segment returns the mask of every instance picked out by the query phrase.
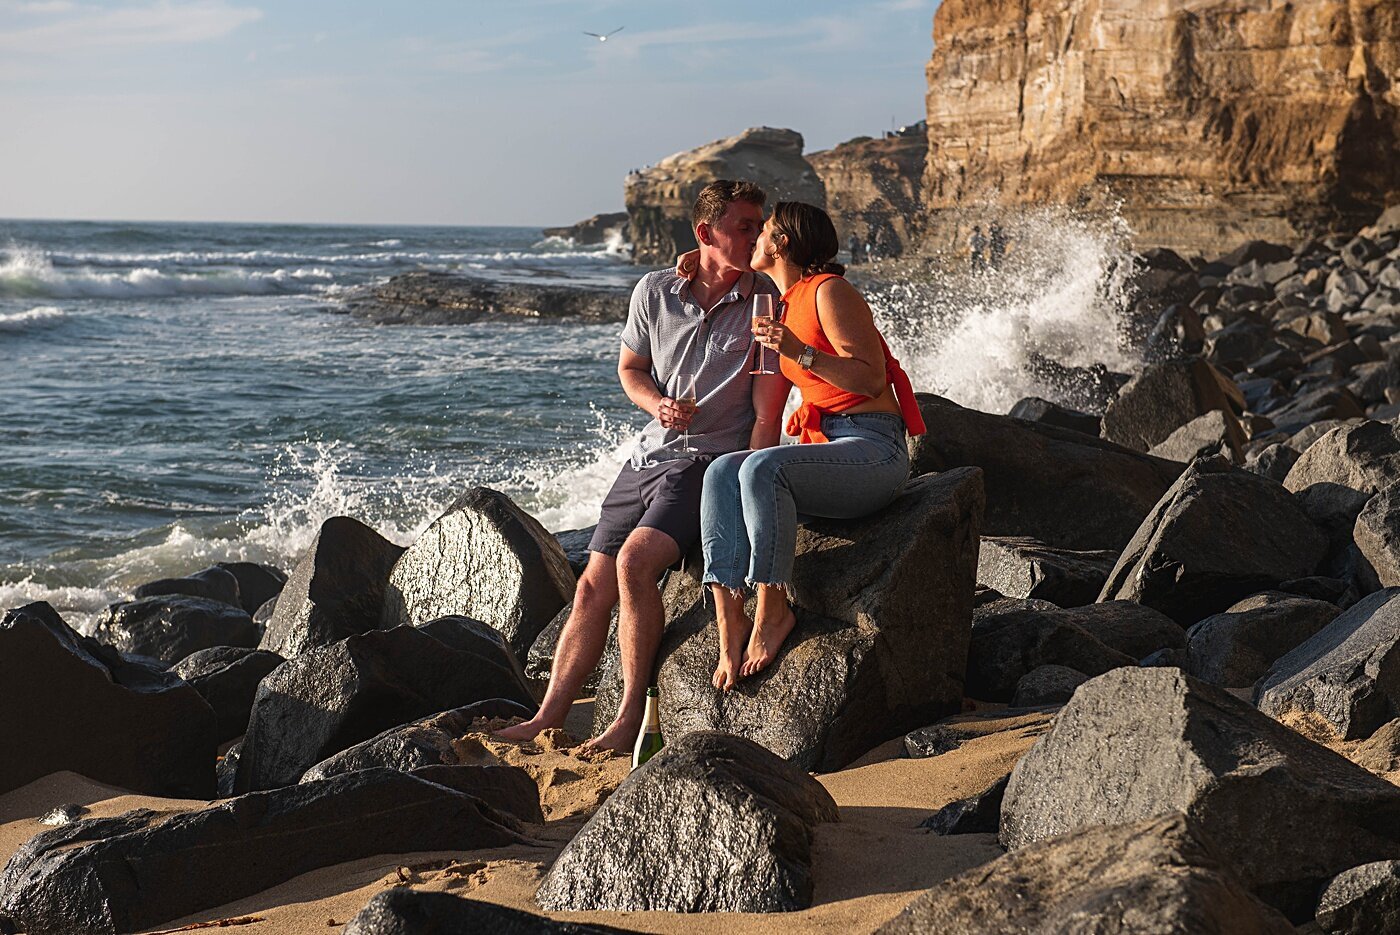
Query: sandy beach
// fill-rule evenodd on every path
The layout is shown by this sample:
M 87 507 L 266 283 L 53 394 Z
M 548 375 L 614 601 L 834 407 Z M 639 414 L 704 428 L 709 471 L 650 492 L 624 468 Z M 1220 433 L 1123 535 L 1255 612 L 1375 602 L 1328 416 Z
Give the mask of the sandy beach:
M 1001 852 L 990 833 L 941 837 L 919 830 L 918 823 L 947 803 L 980 792 L 1007 771 L 1036 738 L 1036 730 L 1010 730 L 979 736 L 947 754 L 925 759 L 905 758 L 901 739 L 886 743 L 844 770 L 816 776 L 840 806 L 841 822 L 817 827 L 813 857 L 816 896 L 810 910 L 784 914 L 685 914 L 654 912 L 599 912 L 552 914 L 556 918 L 594 922 L 640 932 L 849 933 L 874 931 L 920 892 L 946 878 L 998 857 Z M 540 844 L 484 850 L 383 855 L 319 869 L 253 896 L 179 920 L 152 931 L 166 932 L 224 919 L 227 928 L 290 935 L 320 934 L 342 925 L 379 891 L 394 886 L 447 891 L 539 913 L 532 896 L 549 865 L 596 807 L 628 774 L 627 758 L 579 755 L 569 734 L 553 731 L 535 744 L 518 745 L 498 743 L 482 732 L 459 739 L 458 748 L 524 768 L 539 785 L 547 824 L 528 827 Z M 7 860 L 27 839 L 47 828 L 37 820 L 58 805 L 79 804 L 91 809 L 85 817 L 110 817 L 132 809 L 149 808 L 170 813 L 203 808 L 207 802 L 138 796 L 67 772 L 56 773 L 0 797 L 0 856 Z M 569 725 L 575 731 L 591 717 L 590 702 L 579 703 Z

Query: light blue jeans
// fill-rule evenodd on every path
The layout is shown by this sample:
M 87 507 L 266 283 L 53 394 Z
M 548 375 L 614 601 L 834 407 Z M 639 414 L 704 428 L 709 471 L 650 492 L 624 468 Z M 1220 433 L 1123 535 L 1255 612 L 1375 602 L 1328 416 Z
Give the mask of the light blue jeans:
M 822 431 L 828 443 L 788 445 L 730 453 L 716 458 L 705 472 L 701 505 L 701 536 L 705 563 L 704 584 L 718 584 L 738 594 L 756 583 L 790 587 L 799 516 L 857 519 L 889 504 L 902 490 L 908 478 L 909 464 L 903 419 L 897 414 L 879 412 L 850 415 L 835 413 L 822 418 Z

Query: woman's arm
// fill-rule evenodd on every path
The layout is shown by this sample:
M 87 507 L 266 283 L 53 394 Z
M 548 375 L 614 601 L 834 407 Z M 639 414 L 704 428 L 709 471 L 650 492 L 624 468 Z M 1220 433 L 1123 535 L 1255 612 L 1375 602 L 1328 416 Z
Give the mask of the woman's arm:
M 868 305 L 856 289 L 843 279 L 833 278 L 822 283 L 817 290 L 817 311 L 822 330 L 836 351 L 835 355 L 818 352 L 810 370 L 825 381 L 846 391 L 873 398 L 883 394 L 887 385 L 885 362 L 880 337 Z M 760 342 L 794 361 L 801 356 L 804 345 L 783 323 L 775 322 L 759 324 Z
M 753 381 L 752 397 L 756 418 L 751 434 L 750 448 L 755 450 L 779 445 L 783 412 L 792 384 L 780 373 L 757 375 Z

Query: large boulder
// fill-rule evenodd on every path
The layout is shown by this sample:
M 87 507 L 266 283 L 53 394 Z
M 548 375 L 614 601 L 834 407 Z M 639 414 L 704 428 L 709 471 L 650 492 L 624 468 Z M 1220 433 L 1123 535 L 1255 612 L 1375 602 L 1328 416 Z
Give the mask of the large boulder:
M 110 605 L 99 615 L 91 635 L 123 653 L 148 657 L 170 665 L 197 651 L 217 646 L 256 647 L 262 635 L 252 618 L 235 603 L 171 593 Z
M 279 569 L 268 565 L 243 561 L 216 563 L 215 567 L 233 575 L 237 582 L 240 606 L 250 615 L 254 615 L 261 606 L 279 595 L 287 582 L 287 575 Z
M 1112 933 L 1122 935 L 1280 935 L 1295 931 L 1285 918 L 1250 894 L 1197 824 L 1179 813 L 1103 828 L 1089 828 L 1027 847 L 939 884 L 914 900 L 900 914 L 877 930 L 880 935 L 980 935 L 984 933 Z
M 1400 585 L 1400 486 L 1391 486 L 1372 496 L 1357 516 L 1353 526 L 1353 540 L 1360 554 L 1365 560 L 1370 584 L 1376 587 L 1392 587 Z
M 1214 409 L 1180 426 L 1164 439 L 1151 447 L 1148 451 L 1154 456 L 1186 464 L 1199 457 L 1223 456 L 1235 464 L 1241 464 L 1244 459 L 1245 433 L 1234 415 L 1223 409 Z
M 551 675 L 559 641 L 573 609 L 572 601 L 561 609 L 540 634 L 532 645 L 525 661 L 525 671 L 528 677 L 539 682 L 547 682 Z M 618 662 L 620 650 L 618 639 L 619 606 L 615 604 L 611 610 L 603 653 L 598 664 L 585 680 L 582 689 L 586 694 L 595 692 L 603 675 Z
M 1360 423 L 1343 425 L 1328 432 L 1308 447 L 1289 472 L 1284 482 L 1286 489 L 1296 492 L 1318 483 L 1336 484 L 1364 493 L 1373 495 L 1400 480 L 1400 429 L 1395 424 L 1368 420 Z
M 420 626 L 363 633 L 288 661 L 262 680 L 255 699 L 239 758 L 236 788 L 240 793 L 297 783 L 308 769 L 333 754 L 411 720 L 487 699 L 504 698 L 534 710 L 534 703 L 519 665 L 496 629 L 463 617 L 448 617 Z
M 1326 721 L 1341 739 L 1363 739 L 1400 714 L 1400 588 L 1389 588 L 1372 594 L 1357 602 L 1309 639 L 1275 661 L 1255 693 L 1259 709 L 1278 718 L 1291 712 L 1313 714 Z
M 801 770 L 747 739 L 712 731 L 695 731 L 671 743 L 623 782 L 558 856 L 535 895 L 539 905 L 549 911 L 781 912 L 807 908 L 812 899 L 811 850 L 813 830 L 818 823 L 839 820 L 836 804 L 822 786 Z
M 1000 840 L 1012 850 L 1095 825 L 1114 825 L 1181 810 L 1197 821 L 1251 891 L 1297 920 L 1311 911 L 1318 886 L 1340 871 L 1360 863 L 1400 855 L 1400 789 L 1287 728 L 1225 691 L 1172 668 L 1118 669 L 1083 684 L 1059 714 L 1051 730 L 1016 765 L 1003 802 Z
M 1243 408 L 1243 395 L 1229 378 L 1222 376 L 1211 364 L 1200 358 L 1179 358 L 1149 365 L 1124 386 L 1107 408 L 1102 419 L 1102 434 L 1104 438 L 1135 450 L 1146 451 L 1165 441 L 1179 428 L 1211 411 Z M 1239 433 L 1239 427 L 1235 423 L 1232 432 Z
M 909 441 L 913 474 L 977 465 L 983 470 L 988 500 L 983 535 L 1031 537 L 1051 547 L 1076 550 L 1120 550 L 1184 467 L 1064 428 L 980 412 L 931 394 L 916 394 L 929 432 Z
M 94 935 L 137 931 L 254 894 L 314 869 L 379 854 L 497 847 L 526 842 L 510 825 L 511 821 L 477 799 L 442 786 L 388 770 L 370 770 L 296 787 L 242 796 L 203 809 L 165 818 L 152 810 L 131 811 L 118 818 L 77 821 L 37 835 L 15 853 L 0 876 L 0 918 L 18 930 L 49 935 Z
M 591 924 L 555 920 L 488 902 L 455 896 L 450 893 L 416 890 L 410 887 L 395 887 L 375 895 L 344 927 L 342 935 L 519 935 L 620 935 L 626 930 Z
M 767 192 L 769 206 L 779 201 L 801 201 L 825 208 L 825 188 L 811 165 L 803 157 L 803 137 L 794 130 L 758 127 L 664 158 L 655 165 L 629 173 L 624 184 L 624 201 L 628 216 L 628 228 L 636 263 L 670 265 L 678 254 L 696 247 L 691 219 L 694 202 L 702 187 L 717 179 L 740 179 L 755 182 Z
M 1231 467 L 1218 458 L 1193 462 L 1156 505 L 1122 553 L 1100 596 L 1100 600 L 1128 599 L 1156 608 L 1186 626 L 1229 607 L 1243 597 L 1286 581 L 1311 575 L 1326 553 L 1328 540 L 1280 485 L 1252 473 Z
M 502 493 L 478 486 L 457 499 L 399 558 L 390 577 L 383 612 L 383 626 L 416 625 L 445 616 L 462 615 L 485 622 L 499 630 L 518 659 L 525 659 L 535 639 L 572 596 L 576 579 L 561 545 L 549 532 Z
M 661 641 L 656 674 L 663 734 L 674 738 L 699 729 L 723 730 L 753 739 L 804 769 L 837 770 L 879 743 L 961 709 L 983 497 L 980 471 L 960 469 L 914 480 L 889 507 L 856 521 L 814 520 L 799 530 L 792 586 L 797 625 L 776 659 L 761 674 L 742 680 L 734 690 L 718 693 L 710 682 L 719 654 L 714 618 L 694 569 L 672 574 L 662 594 L 669 625 Z M 621 696 L 621 675 L 615 665 L 600 683 L 595 710 L 595 729 L 600 729 L 613 719 Z
M 1210 616 L 1191 627 L 1187 634 L 1187 655 L 1184 670 L 1193 676 L 1222 687 L 1250 688 L 1267 673 L 1275 661 L 1328 625 L 1341 611 L 1335 604 L 1276 591 L 1268 591 L 1245 598 L 1222 613 Z
M 1135 666 L 1142 654 L 1129 654 L 1110 647 L 1079 624 L 1088 608 L 1060 608 L 1043 601 L 1004 598 L 983 604 L 976 609 L 969 648 L 965 694 L 983 701 L 1010 701 L 1020 680 L 1033 670 L 1048 665 L 1068 667 L 1089 675 L 1097 675 L 1122 666 Z M 1166 620 L 1176 631 L 1173 642 L 1180 643 L 1180 628 Z M 1155 650 L 1171 644 L 1162 642 Z
M 1106 550 L 1084 551 L 1054 548 L 1027 537 L 999 537 L 983 536 L 980 546 L 977 575 L 978 583 L 1009 597 L 1041 599 L 1065 607 L 1090 604 L 1095 601 L 1116 561 L 1118 552 Z
M 53 772 L 67 769 L 101 782 L 149 795 L 212 799 L 215 789 L 216 722 L 214 713 L 195 689 L 173 674 L 123 658 L 113 649 L 75 633 L 47 603 L 37 602 L 7 612 L 0 622 L 0 756 L 0 794 Z
M 228 570 L 217 566 L 213 566 L 184 577 L 161 579 L 140 585 L 132 592 L 136 599 L 169 595 L 185 595 L 219 602 L 242 608 L 238 578 Z
M 219 742 L 231 740 L 244 733 L 258 686 L 263 678 L 283 663 L 282 657 L 268 651 L 248 648 L 220 646 L 195 652 L 171 667 L 170 671 L 187 681 L 205 700 L 213 710 L 217 718 Z
M 277 601 L 259 647 L 290 659 L 310 649 L 328 646 L 345 638 L 379 628 L 384 606 L 385 589 L 394 564 L 404 550 L 365 525 L 349 517 L 339 516 L 325 520 L 307 552 L 296 565 Z
M 1316 917 L 1319 927 L 1329 935 L 1371 935 L 1375 933 L 1400 932 L 1400 860 L 1388 860 L 1369 863 L 1344 871 L 1326 886 L 1319 901 Z

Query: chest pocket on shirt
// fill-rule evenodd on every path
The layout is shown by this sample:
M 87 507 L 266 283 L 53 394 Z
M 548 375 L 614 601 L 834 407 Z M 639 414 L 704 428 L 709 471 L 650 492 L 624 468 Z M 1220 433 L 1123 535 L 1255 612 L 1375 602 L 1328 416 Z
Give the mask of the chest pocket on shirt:
M 711 352 L 723 354 L 738 354 L 746 352 L 751 347 L 752 334 L 747 332 L 737 334 L 720 331 L 714 331 L 709 336 L 708 341 Z

